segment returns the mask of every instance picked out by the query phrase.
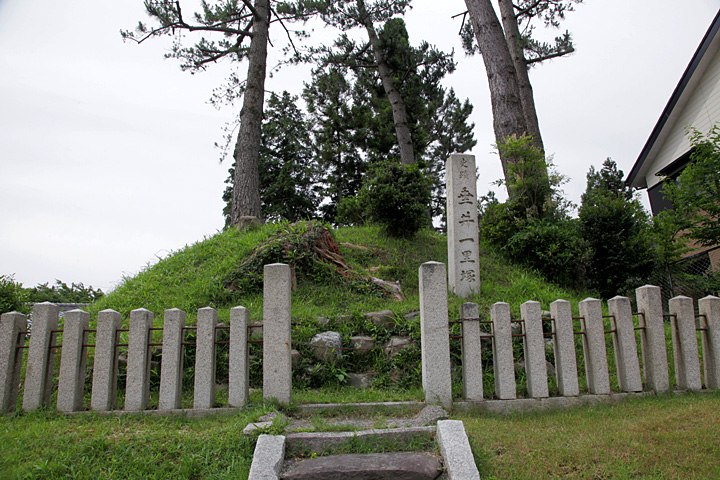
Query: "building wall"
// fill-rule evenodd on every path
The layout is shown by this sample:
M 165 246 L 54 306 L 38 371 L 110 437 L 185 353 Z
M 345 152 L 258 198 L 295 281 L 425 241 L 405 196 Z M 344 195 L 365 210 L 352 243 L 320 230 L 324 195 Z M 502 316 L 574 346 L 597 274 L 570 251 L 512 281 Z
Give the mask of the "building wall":
M 690 150 L 690 144 L 686 132 L 687 126 L 691 126 L 706 134 L 720 119 L 720 52 L 716 49 L 714 53 L 708 52 L 704 58 L 709 58 L 709 64 L 699 79 L 692 82 L 685 88 L 690 90 L 690 95 L 684 106 L 678 105 L 672 115 L 677 115 L 671 128 L 664 140 L 646 176 L 648 189 L 659 183 L 660 178 L 654 174 L 661 170 Z

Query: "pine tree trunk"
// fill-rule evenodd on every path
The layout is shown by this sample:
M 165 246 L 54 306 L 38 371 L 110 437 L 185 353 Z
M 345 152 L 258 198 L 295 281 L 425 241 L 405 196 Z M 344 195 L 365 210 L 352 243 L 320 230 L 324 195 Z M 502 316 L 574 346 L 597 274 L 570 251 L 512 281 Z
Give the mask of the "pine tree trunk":
M 544 146 L 540 132 L 538 119 L 536 111 L 533 92 L 528 73 L 528 67 L 520 42 L 521 37 L 515 12 L 512 0 L 498 0 L 498 3 L 507 45 L 515 67 L 519 92 L 526 124 L 527 128 L 527 133 L 533 137 L 533 143 L 544 152 Z
M 414 146 L 413 141 L 408 123 L 405 103 L 400 93 L 395 87 L 390 69 L 380 49 L 380 42 L 376 32 L 372 21 L 367 12 L 364 0 L 357 0 L 358 10 L 361 22 L 366 28 L 373 51 L 381 80 L 385 93 L 391 105 L 396 135 L 399 145 L 401 160 L 404 165 L 415 164 Z
M 231 225 L 236 225 L 242 216 L 254 216 L 262 219 L 262 214 L 260 196 L 260 183 L 258 166 L 264 101 L 270 5 L 270 0 L 256 0 L 254 6 L 258 13 L 264 18 L 260 19 L 256 18 L 253 27 L 253 34 L 249 48 L 247 81 L 240 118 L 240 126 L 234 156 L 236 162 L 231 213 Z
M 502 145 L 507 137 L 514 135 L 520 136 L 528 132 L 519 92 L 518 84 L 514 64 L 509 52 L 502 28 L 490 0 L 465 0 L 476 37 L 485 66 L 490 90 L 493 115 L 493 124 L 497 144 Z M 508 177 L 508 163 L 514 160 L 505 158 L 501 152 L 500 157 L 508 191 L 512 182 Z

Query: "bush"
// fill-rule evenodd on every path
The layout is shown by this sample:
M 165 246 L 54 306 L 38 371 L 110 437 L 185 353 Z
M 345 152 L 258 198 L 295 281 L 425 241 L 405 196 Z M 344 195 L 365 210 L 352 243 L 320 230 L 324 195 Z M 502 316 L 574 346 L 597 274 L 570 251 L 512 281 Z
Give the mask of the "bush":
M 356 216 L 358 208 L 366 213 L 367 218 L 380 224 L 391 237 L 411 237 L 423 227 L 430 225 L 429 209 L 431 198 L 431 180 L 415 165 L 404 165 L 393 162 L 379 162 L 372 166 L 358 195 L 358 205 L 352 206 Z
M 28 300 L 28 294 L 22 287 L 21 283 L 14 281 L 13 275 L 0 275 L 0 314 L 15 311 L 25 313 L 29 313 L 30 307 L 25 304 Z

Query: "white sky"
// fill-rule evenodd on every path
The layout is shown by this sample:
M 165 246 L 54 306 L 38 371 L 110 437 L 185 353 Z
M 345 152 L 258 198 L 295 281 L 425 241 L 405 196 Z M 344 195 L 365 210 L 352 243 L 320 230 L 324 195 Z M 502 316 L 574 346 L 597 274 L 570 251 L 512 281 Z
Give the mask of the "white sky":
M 139 46 L 122 42 L 118 30 L 131 28 L 140 20 L 146 20 L 141 0 L 0 0 L 0 274 L 12 274 L 27 287 L 60 279 L 110 290 L 126 275 L 132 275 L 158 258 L 219 231 L 223 226 L 221 197 L 229 164 L 218 164 L 219 152 L 212 144 L 222 141 L 222 126 L 238 114 L 237 107 L 217 111 L 206 102 L 231 67 L 225 63 L 196 76 L 179 70 L 178 62 L 161 58 L 169 42 L 154 40 Z M 719 0 L 586 0 L 561 26 L 572 31 L 577 53 L 532 69 L 531 75 L 544 143 L 560 171 L 571 179 L 564 190 L 578 204 L 590 165 L 600 166 L 606 157 L 612 157 L 627 175 L 720 5 Z M 499 160 L 493 152 L 492 114 L 482 58 L 464 56 L 457 33 L 461 23 L 449 17 L 465 10 L 462 0 L 415 0 L 406 20 L 413 45 L 424 39 L 446 51 L 454 50 L 459 69 L 443 83 L 474 103 L 477 145 L 474 150 L 481 177 L 477 191 L 483 195 L 501 175 Z M 267 89 L 299 94 L 309 77 L 309 66 L 281 71 L 268 81 Z M 335 33 L 321 28 L 312 38 L 334 39 Z M 277 45 L 282 43 L 284 33 L 277 27 L 271 35 Z

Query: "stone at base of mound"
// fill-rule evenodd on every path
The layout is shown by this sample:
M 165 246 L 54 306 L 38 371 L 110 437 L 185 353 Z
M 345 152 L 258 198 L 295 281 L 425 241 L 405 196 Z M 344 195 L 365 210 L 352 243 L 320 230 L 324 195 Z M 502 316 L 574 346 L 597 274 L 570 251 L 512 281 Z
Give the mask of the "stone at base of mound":
M 330 480 L 424 480 L 434 480 L 441 474 L 441 464 L 436 458 L 428 454 L 416 453 L 383 453 L 381 454 L 350 454 L 322 457 L 298 462 L 292 465 L 281 475 L 281 479 L 288 480 L 311 480 L 315 479 Z

